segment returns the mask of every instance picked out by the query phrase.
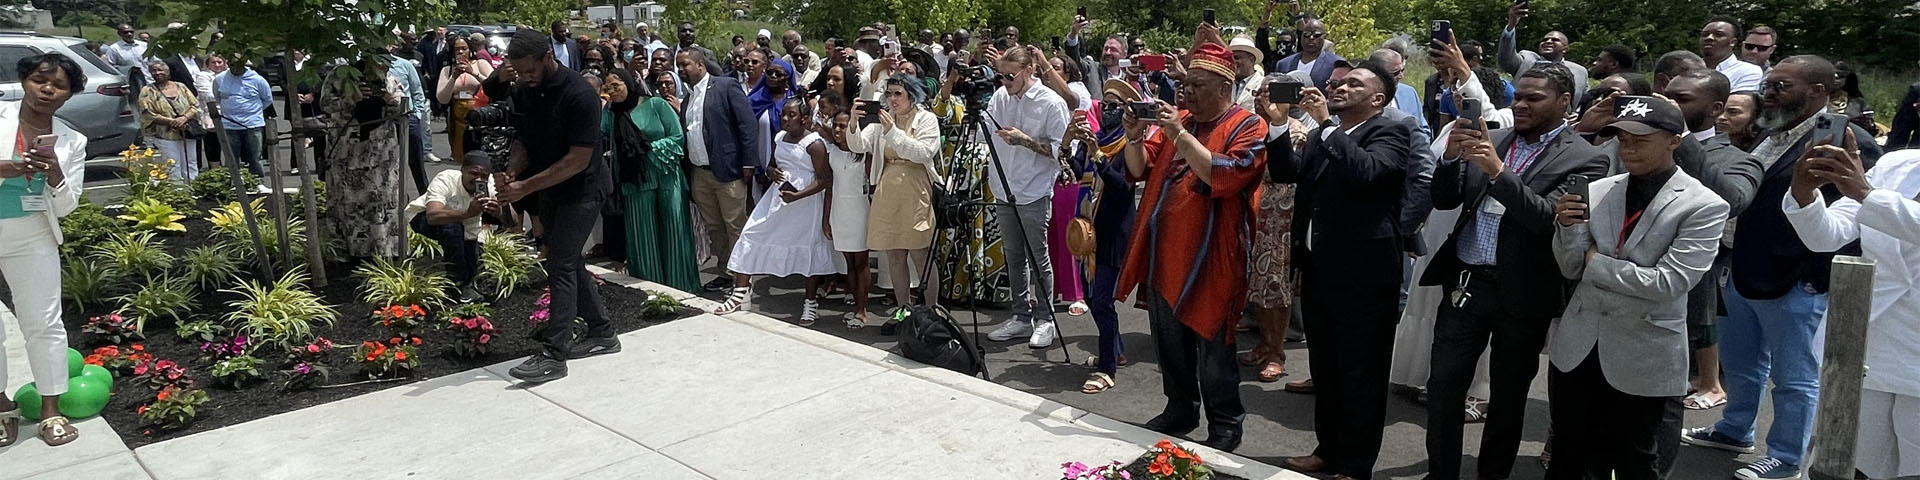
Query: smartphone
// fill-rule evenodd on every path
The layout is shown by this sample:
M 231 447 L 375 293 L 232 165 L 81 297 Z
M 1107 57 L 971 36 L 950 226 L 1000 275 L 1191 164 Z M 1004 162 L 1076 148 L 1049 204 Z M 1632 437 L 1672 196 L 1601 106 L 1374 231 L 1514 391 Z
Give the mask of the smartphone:
M 1062 47 L 1062 38 L 1056 35 L 1051 37 L 1051 45 L 1053 51 L 1060 51 Z
M 1079 6 L 1076 11 L 1076 15 L 1084 19 L 1087 18 L 1087 10 L 1085 6 Z
M 1211 8 L 1207 8 L 1202 11 L 1203 17 L 1203 22 L 1212 25 L 1217 25 L 1216 20 L 1216 11 Z
M 1296 82 L 1281 82 L 1277 81 L 1268 83 L 1268 98 L 1271 103 L 1294 105 L 1300 102 L 1304 84 Z
M 1151 72 L 1156 71 L 1165 71 L 1167 62 L 1166 57 L 1162 55 L 1143 55 L 1138 58 L 1139 64 L 1143 70 Z
M 1430 32 L 1430 39 L 1433 45 L 1441 45 L 1453 43 L 1453 33 L 1450 20 L 1434 20 L 1431 25 Z
M 1590 192 L 1589 187 L 1591 179 L 1585 175 L 1577 174 L 1572 174 L 1567 177 L 1565 184 L 1565 189 L 1566 193 L 1579 196 L 1582 202 L 1588 204 L 1588 211 L 1581 214 L 1578 218 L 1584 220 L 1588 219 L 1593 203 L 1590 197 Z
M 38 151 L 46 151 L 50 152 L 57 141 L 57 135 L 51 134 L 36 136 L 30 144 L 30 149 Z
M 857 107 L 860 113 L 859 120 L 860 125 L 864 125 L 877 122 L 878 118 L 878 114 L 881 110 L 881 104 L 877 102 L 863 102 Z
M 1118 68 L 1123 69 L 1127 69 L 1131 68 L 1135 66 L 1132 60 L 1123 58 L 1118 60 Z
M 1839 147 L 1845 147 L 1845 137 L 1848 126 L 1846 119 L 1842 115 L 1827 113 L 1820 113 L 1815 120 L 1815 126 L 1809 137 L 1810 141 L 1809 145 L 1820 145 L 1823 141 L 1827 144 Z
M 1154 119 L 1159 118 L 1160 108 L 1158 102 L 1148 101 L 1142 102 L 1131 102 L 1128 104 L 1137 119 Z
M 1468 98 L 1461 101 L 1461 110 L 1458 116 L 1460 118 L 1469 119 L 1471 125 L 1476 129 L 1485 130 L 1483 118 L 1483 106 L 1479 100 Z
M 889 56 L 896 56 L 900 54 L 899 44 L 895 43 L 887 43 L 884 50 L 884 55 Z

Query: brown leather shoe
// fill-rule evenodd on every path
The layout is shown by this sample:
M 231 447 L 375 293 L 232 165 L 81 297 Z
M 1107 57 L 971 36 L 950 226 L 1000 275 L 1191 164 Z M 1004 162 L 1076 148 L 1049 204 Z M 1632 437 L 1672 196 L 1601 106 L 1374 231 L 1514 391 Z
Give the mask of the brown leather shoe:
M 1326 462 L 1321 458 L 1315 455 L 1306 455 L 1308 456 L 1289 457 L 1285 459 L 1283 466 L 1287 469 L 1305 473 L 1314 473 L 1324 471 L 1327 467 Z
M 1285 384 L 1284 389 L 1286 392 L 1303 394 L 1315 394 L 1315 386 L 1312 378 L 1308 378 L 1302 380 Z

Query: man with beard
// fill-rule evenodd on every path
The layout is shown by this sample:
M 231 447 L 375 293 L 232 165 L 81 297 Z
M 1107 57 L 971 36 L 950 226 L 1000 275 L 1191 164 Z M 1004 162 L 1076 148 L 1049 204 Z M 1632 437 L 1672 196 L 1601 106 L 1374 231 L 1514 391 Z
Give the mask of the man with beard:
M 1461 119 L 1452 130 L 1441 163 L 1435 171 L 1431 195 L 1436 209 L 1462 209 L 1451 236 L 1422 275 L 1421 285 L 1440 285 L 1447 294 L 1435 320 L 1429 387 L 1427 446 L 1434 480 L 1459 478 L 1463 419 L 1460 407 L 1466 400 L 1480 356 L 1491 344 L 1489 416 L 1478 453 L 1480 478 L 1506 478 L 1511 472 L 1524 424 L 1526 395 L 1537 373 L 1537 358 L 1545 342 L 1549 324 L 1564 311 L 1564 290 L 1552 256 L 1554 202 L 1568 178 L 1577 175 L 1596 180 L 1607 173 L 1607 153 L 1580 139 L 1563 117 L 1574 94 L 1571 73 L 1553 64 L 1529 70 L 1517 79 L 1513 128 L 1488 131 L 1473 127 L 1476 119 Z
M 678 45 L 672 54 L 670 58 L 677 59 L 681 52 L 688 50 L 699 51 L 707 66 L 706 71 L 717 75 L 732 76 L 730 65 L 722 65 L 717 61 L 713 51 L 697 43 L 697 32 L 694 25 L 690 22 L 682 22 L 679 26 L 677 32 Z
M 570 70 L 580 71 L 582 56 L 580 47 L 570 35 L 566 22 L 562 20 L 555 20 L 551 25 L 551 36 L 550 43 L 556 62 L 561 66 Z
M 1768 455 L 1734 472 L 1737 479 L 1800 479 L 1818 400 L 1830 263 L 1835 253 L 1859 255 L 1857 242 L 1835 252 L 1813 252 L 1799 240 L 1781 208 L 1748 208 L 1728 226 L 1733 234 L 1729 285 L 1721 292 L 1728 313 L 1720 330 L 1721 357 L 1728 400 L 1722 419 L 1712 426 L 1686 429 L 1681 440 L 1688 444 L 1742 453 L 1755 452 L 1755 423 L 1761 398 L 1771 380 L 1773 420 L 1767 441 Z M 1833 138 L 1843 128 L 1852 130 L 1856 138 L 1871 138 L 1864 130 L 1841 119 L 1822 115 L 1834 77 L 1834 65 L 1819 56 L 1805 55 L 1786 58 L 1766 75 L 1758 127 L 1769 134 L 1753 152 L 1767 169 L 1751 205 L 1780 205 L 1791 186 L 1796 164 L 1805 151 L 1823 143 L 1839 143 Z M 1864 168 L 1871 168 L 1882 152 L 1873 142 L 1859 142 Z M 1827 202 L 1835 201 L 1841 193 L 1829 184 L 1820 189 Z M 1824 123 L 1833 128 L 1816 129 Z
M 1715 16 L 1709 20 L 1699 33 L 1700 37 L 1701 55 L 1709 67 L 1716 69 L 1728 77 L 1733 92 L 1758 91 L 1764 74 L 1759 66 L 1743 61 L 1735 56 L 1739 47 L 1739 20 L 1725 16 Z
M 1248 202 L 1266 165 L 1261 118 L 1232 103 L 1233 58 L 1213 25 L 1200 25 L 1188 80 L 1183 85 L 1190 108 L 1178 109 L 1161 101 L 1156 118 L 1138 119 L 1129 107 L 1123 115 L 1127 141 L 1123 151 L 1130 180 L 1144 180 L 1146 190 L 1116 291 L 1120 301 L 1137 290 L 1148 311 L 1152 333 L 1159 352 L 1166 405 L 1145 427 L 1167 435 L 1182 435 L 1199 426 L 1203 401 L 1209 436 L 1202 444 L 1227 452 L 1236 449 L 1241 441 L 1244 410 L 1240 400 L 1232 330 L 1248 299 L 1249 235 L 1253 214 Z
M 1564 57 L 1571 43 L 1567 35 L 1559 31 L 1551 31 L 1544 35 L 1537 46 L 1538 52 L 1517 50 L 1517 28 L 1521 20 L 1530 16 L 1530 2 L 1514 2 L 1508 12 L 1508 21 L 1497 44 L 1498 62 L 1501 69 L 1517 78 L 1541 62 L 1557 63 L 1565 67 L 1572 75 L 1574 84 L 1573 105 L 1582 105 L 1583 94 L 1588 91 L 1589 73 L 1585 67 Z
M 1625 45 L 1615 44 L 1603 48 L 1601 52 L 1595 55 L 1593 64 L 1589 70 L 1589 78 L 1597 80 L 1606 78 L 1619 73 L 1638 72 L 1635 62 L 1636 56 L 1633 50 Z
M 1305 148 L 1269 167 L 1275 181 L 1298 184 L 1292 222 L 1293 266 L 1301 271 L 1301 309 L 1307 336 L 1311 339 L 1308 362 L 1316 385 L 1315 419 L 1318 447 L 1311 455 L 1287 458 L 1285 467 L 1304 472 L 1332 472 L 1339 479 L 1370 479 L 1382 440 L 1389 368 L 1404 265 L 1399 225 L 1414 128 L 1381 115 L 1393 98 L 1394 74 L 1377 62 L 1365 62 L 1331 81 L 1331 94 L 1309 89 L 1300 104 L 1320 127 L 1308 134 Z
M 1316 17 L 1309 15 L 1299 20 L 1296 25 L 1299 37 L 1300 51 L 1279 60 L 1272 71 L 1277 73 L 1304 72 L 1310 74 L 1314 87 L 1323 90 L 1329 89 L 1328 84 L 1333 77 L 1333 70 L 1336 63 L 1344 59 L 1327 48 L 1329 42 L 1326 41 L 1327 29 L 1324 23 Z M 1392 100 L 1394 92 L 1390 90 L 1387 97 Z
M 1652 88 L 1656 91 L 1664 91 L 1668 83 L 1673 79 L 1684 73 L 1694 70 L 1708 69 L 1704 60 L 1692 52 L 1681 50 L 1676 50 L 1662 55 L 1657 60 L 1654 66 Z

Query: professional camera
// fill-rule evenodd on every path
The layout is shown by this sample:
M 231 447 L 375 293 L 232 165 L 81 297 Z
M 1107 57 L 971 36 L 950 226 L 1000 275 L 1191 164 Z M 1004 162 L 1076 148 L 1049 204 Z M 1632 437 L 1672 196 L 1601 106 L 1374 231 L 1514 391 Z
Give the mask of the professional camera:
M 470 144 L 475 145 L 481 150 L 501 156 L 508 150 L 508 146 L 517 136 L 517 129 L 512 125 L 520 113 L 515 110 L 511 97 L 493 101 L 486 106 L 470 110 L 466 117 L 468 137 Z

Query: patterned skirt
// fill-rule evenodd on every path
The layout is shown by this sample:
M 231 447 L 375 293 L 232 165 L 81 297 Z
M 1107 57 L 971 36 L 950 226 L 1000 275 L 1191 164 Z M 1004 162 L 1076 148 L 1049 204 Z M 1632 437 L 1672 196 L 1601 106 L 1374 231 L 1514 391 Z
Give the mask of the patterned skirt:
M 1258 193 L 1256 225 L 1252 246 L 1251 267 L 1249 274 L 1249 302 L 1259 307 L 1271 309 L 1290 306 L 1298 291 L 1297 275 L 1290 265 L 1291 225 L 1295 191 L 1295 185 L 1263 182 Z

